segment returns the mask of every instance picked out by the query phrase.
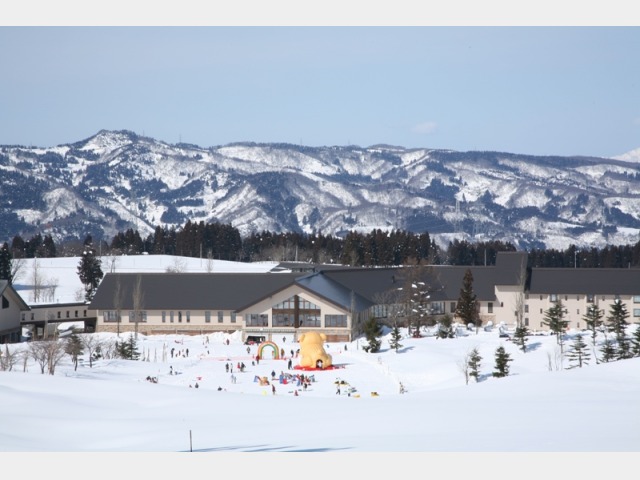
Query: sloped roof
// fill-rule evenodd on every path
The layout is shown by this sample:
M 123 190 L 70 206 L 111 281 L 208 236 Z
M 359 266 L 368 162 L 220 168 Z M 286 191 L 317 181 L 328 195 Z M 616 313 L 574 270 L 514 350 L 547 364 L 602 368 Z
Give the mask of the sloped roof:
M 144 295 L 141 308 L 157 310 L 194 310 L 215 308 L 225 310 L 237 310 L 244 306 L 251 300 L 267 296 L 290 285 L 301 273 L 168 273 L 109 273 L 105 275 L 91 303 L 92 309 L 113 309 L 116 286 L 120 281 L 120 289 L 123 293 L 122 310 L 133 309 L 135 288 L 139 277 Z
M 372 306 L 374 303 L 365 298 L 356 291 L 351 289 L 327 276 L 323 272 L 305 276 L 297 279 L 296 284 L 309 291 L 347 310 L 355 309 L 355 311 L 361 311 Z
M 532 268 L 529 294 L 599 294 L 640 295 L 640 269 L 608 268 Z
M 275 293 L 295 284 L 319 296 L 336 305 L 349 310 L 353 307 L 359 312 L 378 303 L 387 303 L 382 298 L 386 292 L 393 292 L 404 286 L 411 267 L 358 268 L 353 267 L 322 269 L 312 273 L 150 273 L 107 273 L 102 281 L 91 304 L 91 309 L 114 309 L 114 294 L 118 281 L 124 295 L 120 309 L 127 310 L 133 309 L 135 287 L 139 277 L 144 295 L 141 308 L 159 310 L 200 310 L 212 308 L 235 311 L 243 310 Z M 469 268 L 473 276 L 473 289 L 479 300 L 490 301 L 495 300 L 495 284 L 516 284 L 521 271 L 521 261 L 527 254 L 504 256 L 504 252 L 500 252 L 496 266 L 431 266 L 424 269 L 431 301 L 439 301 L 457 299 L 461 290 L 465 273 Z
M 13 287 L 8 280 L 0 280 L 0 295 L 8 296 L 9 295 L 16 301 L 20 304 L 20 310 L 29 310 L 29 306 Z

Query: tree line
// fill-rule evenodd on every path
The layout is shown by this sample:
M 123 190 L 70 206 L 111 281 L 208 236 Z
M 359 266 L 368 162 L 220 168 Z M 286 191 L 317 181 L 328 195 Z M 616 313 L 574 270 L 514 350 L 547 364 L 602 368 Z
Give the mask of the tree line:
M 89 234 L 84 240 L 67 240 L 56 243 L 50 235 L 37 234 L 26 240 L 19 235 L 14 236 L 11 242 L 5 242 L 0 248 L 0 278 L 7 278 L 2 272 L 2 266 L 7 257 L 15 259 L 80 256 L 86 244 L 93 244 L 98 255 L 112 255 L 161 254 L 244 262 L 263 261 L 296 261 L 316 263 L 330 263 L 354 266 L 393 266 L 411 264 L 452 265 L 494 265 L 497 253 L 501 251 L 517 251 L 516 246 L 509 242 L 491 241 L 473 243 L 465 240 L 453 240 L 445 248 L 439 247 L 428 232 L 416 233 L 400 230 L 384 231 L 376 228 L 368 233 L 349 231 L 343 236 L 325 235 L 321 233 L 277 232 L 264 231 L 242 236 L 238 229 L 229 224 L 197 222 L 188 221 L 181 227 L 157 226 L 152 234 L 143 238 L 137 230 L 131 229 L 117 233 L 109 242 L 103 239 L 95 243 Z M 640 241 L 634 245 L 610 245 L 603 248 L 580 248 L 571 244 L 565 250 L 535 248 L 528 251 L 528 267 L 593 268 L 627 268 L 640 266 Z

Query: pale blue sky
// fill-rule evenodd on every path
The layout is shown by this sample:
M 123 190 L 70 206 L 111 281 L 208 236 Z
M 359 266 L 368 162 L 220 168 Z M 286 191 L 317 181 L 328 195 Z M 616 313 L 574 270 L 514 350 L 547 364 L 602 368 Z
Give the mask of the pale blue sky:
M 640 27 L 95 27 L 4 27 L 0 28 L 0 144 L 50 146 L 82 140 L 104 129 L 127 129 L 171 143 L 182 141 L 206 147 L 240 141 L 283 142 L 316 146 L 352 144 L 366 146 L 382 143 L 402 146 L 470 150 L 492 150 L 526 154 L 615 156 L 640 147 Z

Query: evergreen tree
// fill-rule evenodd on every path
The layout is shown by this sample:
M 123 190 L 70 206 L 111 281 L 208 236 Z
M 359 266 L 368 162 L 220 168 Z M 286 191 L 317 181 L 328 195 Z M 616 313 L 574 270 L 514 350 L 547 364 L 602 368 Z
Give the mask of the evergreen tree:
M 609 330 L 615 334 L 617 343 L 617 354 L 620 359 L 629 358 L 631 357 L 631 347 L 626 332 L 626 328 L 629 324 L 626 319 L 630 316 L 626 308 L 626 306 L 620 299 L 616 299 L 611 305 L 607 320 Z
M 78 266 L 77 272 L 81 281 L 85 287 L 85 300 L 90 301 L 93 297 L 98 286 L 103 277 L 103 273 L 101 267 L 101 261 L 95 254 L 95 250 L 87 246 L 84 249 L 80 262 Z
M 8 244 L 5 242 L 0 249 L 0 280 L 7 280 L 10 285 L 12 282 L 12 256 Z
M 504 377 L 509 375 L 509 364 L 512 360 L 510 354 L 507 353 L 503 346 L 501 346 L 496 349 L 495 358 L 495 371 L 491 374 L 495 377 Z
M 379 352 L 381 345 L 382 328 L 375 317 L 371 316 L 364 324 L 363 326 L 365 337 L 368 342 L 367 346 L 363 347 L 366 352 L 373 353 Z
M 582 335 L 578 334 L 575 338 L 570 351 L 566 354 L 570 363 L 569 369 L 577 367 L 582 368 L 583 365 L 588 365 L 590 355 L 587 349 L 587 344 L 582 340 Z
M 605 340 L 601 348 L 602 358 L 603 362 L 607 363 L 616 359 L 617 357 L 617 353 L 614 343 L 609 339 L 605 339 Z
M 631 352 L 634 357 L 640 357 L 640 324 L 638 324 L 633 334 L 631 342 Z
M 116 353 L 120 358 L 130 360 L 138 360 L 140 355 L 138 350 L 137 343 L 135 337 L 132 333 L 127 340 L 123 342 L 116 343 L 115 349 Z
M 564 319 L 567 312 L 560 299 L 554 302 L 552 307 L 545 311 L 543 321 L 557 337 L 557 343 L 562 346 L 562 336 L 568 326 L 568 321 Z
M 519 346 L 522 351 L 526 353 L 526 342 L 528 341 L 528 337 L 529 333 L 528 328 L 524 325 L 520 325 L 516 327 L 513 338 L 514 343 Z
M 394 324 L 394 326 L 391 332 L 391 339 L 389 343 L 391 348 L 395 350 L 396 354 L 400 348 L 404 345 L 399 344 L 402 337 L 399 328 L 397 324 Z
M 468 360 L 469 376 L 474 378 L 477 383 L 479 379 L 479 371 L 481 363 L 482 358 L 479 353 L 477 348 L 474 348 L 471 352 Z
M 598 308 L 597 304 L 592 304 L 587 307 L 586 313 L 583 317 L 583 319 L 586 323 L 587 329 L 591 330 L 592 344 L 595 348 L 596 342 L 597 334 L 599 330 L 603 325 L 604 311 Z
M 81 340 L 77 334 L 73 333 L 66 341 L 65 348 L 65 353 L 69 354 L 72 358 L 72 361 L 74 365 L 74 371 L 77 370 L 79 358 L 79 356 L 83 354 L 83 344 Z
M 478 309 L 479 305 L 476 294 L 474 293 L 473 286 L 473 276 L 471 270 L 467 268 L 463 279 L 463 283 L 456 306 L 455 314 L 461 319 L 464 325 L 472 324 L 476 326 L 476 332 L 477 334 L 480 326 L 480 318 Z
M 450 315 L 446 314 L 440 319 L 438 323 L 437 338 L 443 338 L 441 339 L 450 338 L 454 338 L 455 336 L 453 328 L 453 320 Z

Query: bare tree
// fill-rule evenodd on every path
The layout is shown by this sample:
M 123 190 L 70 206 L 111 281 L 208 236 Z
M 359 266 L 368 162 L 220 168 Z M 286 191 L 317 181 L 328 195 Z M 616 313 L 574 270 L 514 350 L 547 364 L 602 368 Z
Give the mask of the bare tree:
M 517 279 L 518 289 L 515 294 L 515 310 L 517 327 L 521 327 L 524 326 L 525 295 L 526 280 L 527 278 L 527 272 L 526 257 L 523 257 Z
M 41 373 L 44 374 L 47 366 L 48 361 L 47 342 L 43 341 L 33 341 L 29 343 L 28 350 L 29 354 L 40 367 Z
M 116 314 L 117 336 L 120 336 L 121 315 L 123 300 L 124 293 L 122 289 L 120 278 L 119 276 L 116 276 L 116 280 L 115 282 L 113 303 Z
M 60 361 L 66 354 L 64 342 L 56 340 L 55 341 L 47 342 L 47 350 L 46 348 L 47 360 L 48 372 L 50 375 L 54 375 L 56 366 Z
M 471 357 L 470 353 L 466 353 L 462 359 L 458 362 L 458 366 L 459 370 L 463 373 L 465 380 L 465 384 L 468 385 L 470 376 L 469 367 L 470 359 Z
M 214 270 L 214 263 L 213 254 L 211 249 L 210 248 L 207 252 L 206 267 L 206 272 L 211 274 Z
M 59 285 L 59 279 L 55 277 L 48 279 L 45 282 L 45 288 L 47 293 L 46 296 L 47 301 L 52 302 L 56 301 L 55 300 L 55 295 L 57 288 Z
M 185 271 L 186 271 L 186 264 L 181 258 L 173 256 L 173 263 L 172 265 L 167 267 L 166 270 L 167 273 L 181 273 Z
M 91 334 L 84 334 L 80 336 L 80 340 L 84 349 L 89 357 L 89 364 L 90 368 L 92 368 L 94 356 L 99 353 L 102 349 L 104 344 L 99 338 Z
M 13 258 L 11 262 L 11 271 L 12 281 L 14 282 L 22 276 L 23 271 L 25 264 L 25 258 Z
M 34 258 L 32 265 L 32 275 L 31 280 L 33 289 L 32 294 L 32 298 L 34 302 L 40 301 L 40 297 L 43 281 L 42 276 L 40 273 L 38 258 Z
M 143 313 L 144 297 L 144 292 L 141 285 L 142 279 L 140 275 L 137 275 L 136 279 L 136 283 L 134 289 L 132 293 L 133 309 L 135 332 L 135 338 L 138 339 L 138 325 L 141 319 Z
M 0 371 L 11 371 L 16 364 L 20 361 L 20 356 L 19 352 L 15 350 L 11 352 L 8 347 L 8 344 L 5 344 L 5 349 L 4 354 L 0 349 Z
M 84 300 L 85 298 L 85 292 L 84 288 L 78 288 L 74 293 L 74 297 L 75 301 L 80 302 Z
M 374 294 L 372 298 L 383 311 L 382 313 L 386 318 L 390 326 L 400 326 L 400 320 L 405 317 L 406 313 L 405 305 L 402 300 L 402 290 L 397 287 L 385 291 Z
M 105 257 L 103 257 L 103 258 L 105 262 L 106 268 L 107 271 L 111 273 L 115 273 L 118 257 L 114 255 L 109 255 Z
M 440 284 L 432 267 L 426 264 L 418 263 L 418 264 L 404 268 L 403 273 L 402 286 L 397 289 L 402 292 L 401 297 L 406 309 L 407 325 L 409 335 L 420 336 L 420 330 L 423 325 L 432 320 L 431 303 L 431 295 L 441 288 Z M 412 325 L 414 329 L 413 334 L 411 331 Z

